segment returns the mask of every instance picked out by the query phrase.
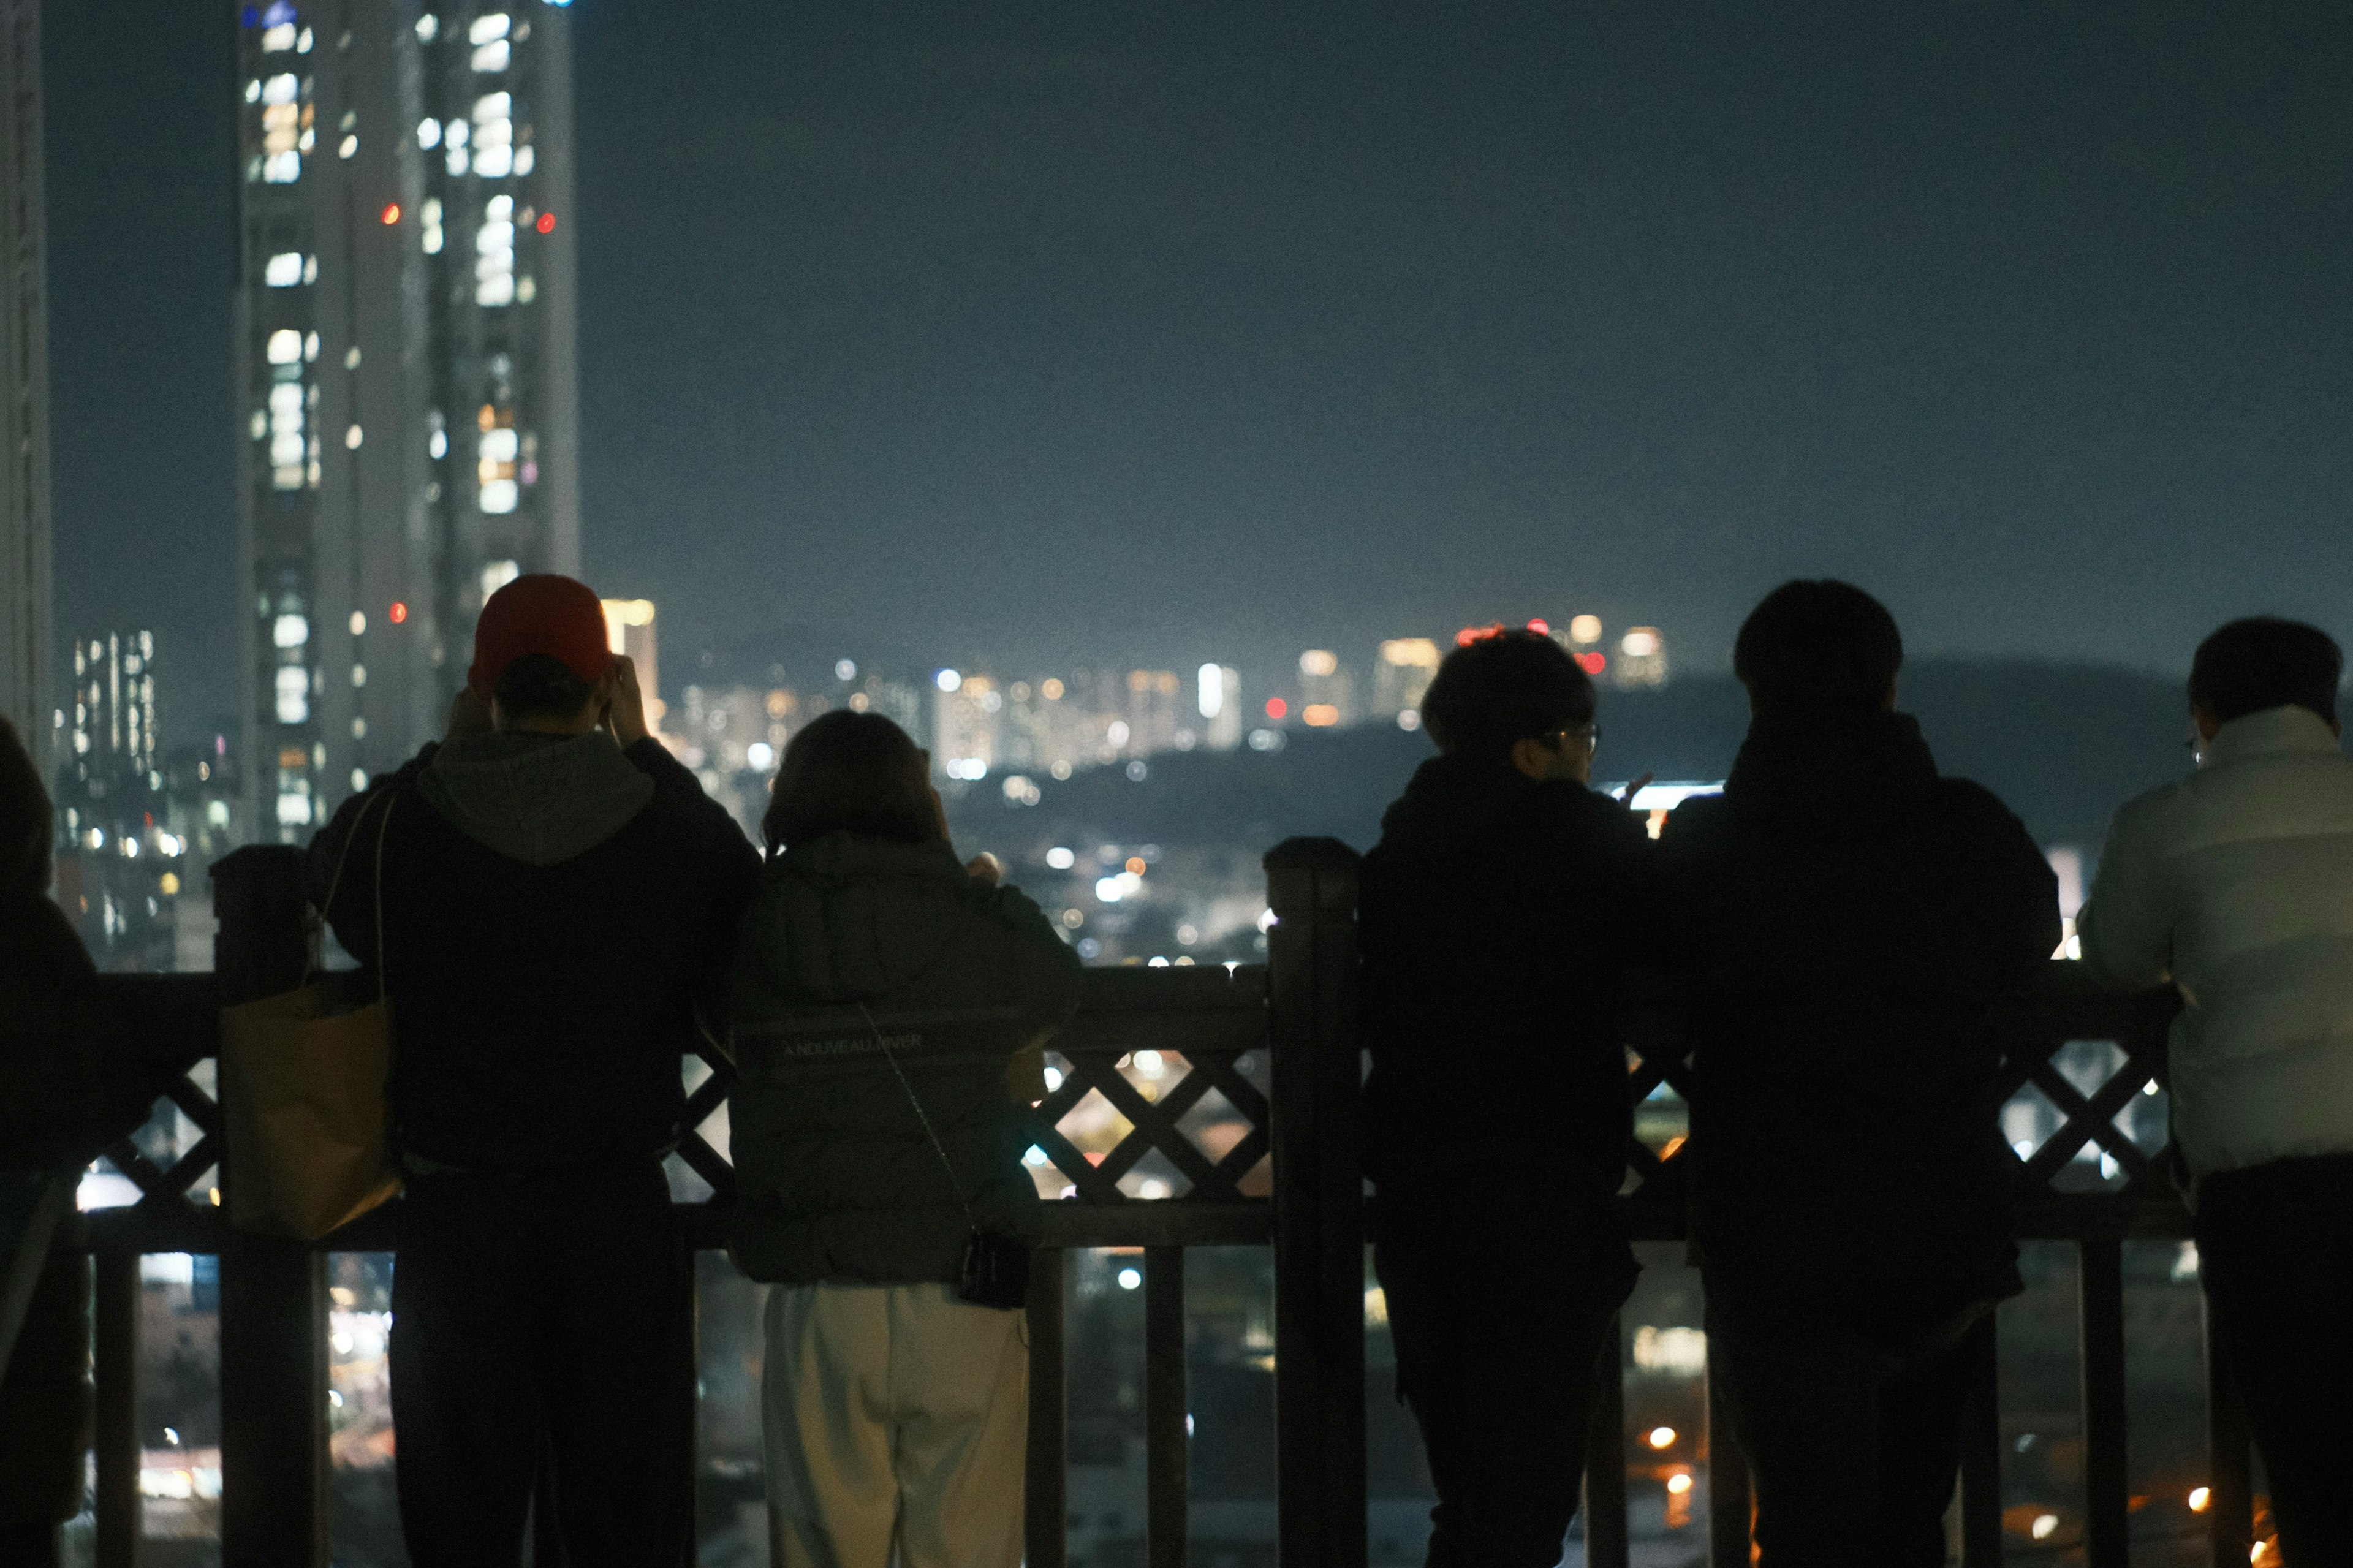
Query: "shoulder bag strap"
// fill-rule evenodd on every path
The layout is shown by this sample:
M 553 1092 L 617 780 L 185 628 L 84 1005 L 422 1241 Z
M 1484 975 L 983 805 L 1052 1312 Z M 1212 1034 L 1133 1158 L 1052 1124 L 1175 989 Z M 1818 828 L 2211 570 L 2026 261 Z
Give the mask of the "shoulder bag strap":
M 951 1190 L 969 1224 L 976 1224 L 970 1205 L 962 1191 L 952 1164 L 919 1099 L 865 1004 L 860 1001 L 856 1005 L 897 1079 L 942 1165 Z

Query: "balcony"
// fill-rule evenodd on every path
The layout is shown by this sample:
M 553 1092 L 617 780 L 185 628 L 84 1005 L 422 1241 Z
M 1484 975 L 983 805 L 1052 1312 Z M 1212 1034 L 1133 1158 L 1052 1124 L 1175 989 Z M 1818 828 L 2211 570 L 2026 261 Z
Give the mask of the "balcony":
M 1054 1043 L 1061 1075 L 1045 1105 L 1040 1156 L 1063 1181 L 1033 1279 L 1028 1563 L 1061 1568 L 1072 1558 L 1067 1258 L 1082 1248 L 1133 1252 L 1142 1301 L 1143 1560 L 1154 1568 L 1178 1568 L 1193 1545 L 1186 1279 L 1191 1248 L 1271 1248 L 1275 1545 L 1284 1564 L 1356 1568 L 1368 1562 L 1367 1423 L 1388 1391 L 1368 1386 L 1366 1247 L 1380 1218 L 1361 1175 L 1354 920 L 1356 856 L 1335 840 L 1291 840 L 1266 857 L 1273 927 L 1265 967 L 1090 970 L 1082 1010 Z M 82 1223 L 97 1278 L 97 1562 L 112 1568 L 138 1562 L 142 1540 L 139 1328 L 142 1255 L 216 1256 L 220 1345 L 219 1528 L 224 1562 L 296 1568 L 325 1563 L 329 1524 L 329 1254 L 397 1251 L 400 1205 L 389 1205 L 311 1248 L 231 1233 L 201 1184 L 220 1158 L 220 1115 L 205 1085 L 217 1006 L 291 987 L 303 970 L 303 908 L 295 851 L 258 847 L 233 854 L 212 872 L 220 926 L 213 974 L 106 979 L 110 1005 L 185 1071 L 166 1097 L 197 1133 L 175 1157 L 152 1160 L 128 1141 L 108 1155 L 142 1195 Z M 2127 1243 L 2186 1241 L 2189 1229 L 2139 1103 L 2157 1084 L 2170 996 L 2101 994 L 2057 963 L 2036 994 L 2002 1011 L 2007 1100 L 2039 1125 L 2017 1142 L 2021 1237 L 2073 1253 L 2081 1517 L 2004 1521 L 2003 1469 L 2026 1446 L 2005 1438 L 1997 1333 L 1990 1322 L 1975 1338 L 1978 1371 L 1957 1513 L 1960 1562 L 1988 1568 L 2025 1546 L 2052 1560 L 2125 1568 L 2146 1496 L 2133 1493 L 2127 1463 L 2126 1287 Z M 1684 1070 L 1671 1016 L 1655 1009 L 1635 1018 L 1628 1061 L 1639 1126 L 1625 1202 L 1640 1238 L 1672 1243 L 1683 1234 L 1681 1143 L 1672 1123 Z M 2215 1374 L 2211 1338 L 2205 1340 L 2204 1466 L 2196 1523 L 2216 1568 L 2248 1563 L 2255 1524 L 2245 1423 Z M 1588 1568 L 1626 1568 L 1632 1557 L 1627 1398 L 1605 1390 L 1588 1472 L 1583 1549 Z M 1737 1451 L 1700 1430 L 1672 1497 L 1705 1500 L 1686 1537 L 1716 1565 L 1748 1562 L 1749 1491 Z M 684 1206 L 699 1247 L 720 1246 L 733 1173 L 714 1142 L 695 1132 L 678 1152 L 711 1195 Z M 690 1098 L 690 1125 L 712 1130 L 733 1071 L 714 1052 Z M 1176 1066 L 1145 1088 L 1124 1067 L 1147 1051 Z M 1649 1329 L 1631 1344 L 1638 1366 L 1675 1348 Z M 1092 1149 L 1075 1142 L 1073 1113 L 1100 1097 L 1093 1127 Z M 1198 1136 L 1210 1095 L 1223 1098 L 1217 1138 Z

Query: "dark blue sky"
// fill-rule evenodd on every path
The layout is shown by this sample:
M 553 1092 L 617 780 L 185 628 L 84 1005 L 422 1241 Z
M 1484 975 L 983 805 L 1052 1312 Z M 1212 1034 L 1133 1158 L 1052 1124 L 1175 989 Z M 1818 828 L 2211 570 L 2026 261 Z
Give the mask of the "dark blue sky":
M 703 647 L 739 665 L 849 654 L 883 664 L 1282 663 L 1313 644 L 1368 657 L 1375 638 L 1577 609 L 1662 625 L 1681 661 L 1720 668 L 1746 605 L 1788 574 L 1846 574 L 1887 598 L 1919 651 L 2004 650 L 2174 668 L 2213 622 L 2269 608 L 2353 635 L 2353 20 L 2342 5 L 1630 5 L 641 4 L 577 0 L 586 559 L 597 586 L 662 602 L 666 673 Z M 156 625 L 179 679 L 178 718 L 226 705 L 236 595 L 228 361 L 230 6 L 80 0 L 48 16 L 60 621 Z

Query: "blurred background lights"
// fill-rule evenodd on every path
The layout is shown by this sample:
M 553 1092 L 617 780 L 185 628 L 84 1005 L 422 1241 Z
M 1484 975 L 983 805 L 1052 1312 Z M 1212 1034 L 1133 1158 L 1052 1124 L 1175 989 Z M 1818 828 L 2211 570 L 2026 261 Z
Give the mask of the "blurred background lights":
M 1591 645 L 1599 643 L 1602 636 L 1603 626 L 1599 616 L 1589 614 L 1579 614 L 1570 620 L 1568 628 L 1570 642 L 1580 645 Z
M 943 668 L 937 672 L 934 678 L 934 685 L 940 691 L 951 693 L 957 691 L 963 684 L 962 676 L 955 668 Z

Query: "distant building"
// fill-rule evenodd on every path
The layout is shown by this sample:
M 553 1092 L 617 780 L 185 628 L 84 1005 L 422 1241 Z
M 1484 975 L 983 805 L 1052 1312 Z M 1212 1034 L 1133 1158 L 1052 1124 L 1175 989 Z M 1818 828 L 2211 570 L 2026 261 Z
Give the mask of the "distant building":
M 1374 717 L 1399 723 L 1402 728 L 1418 729 L 1422 699 L 1442 658 L 1436 643 L 1427 637 L 1388 639 L 1379 645 L 1374 684 Z
M 1234 668 L 1209 662 L 1199 667 L 1197 682 L 1197 707 L 1203 720 L 1204 742 L 1212 750 L 1231 750 L 1240 745 L 1245 729 L 1239 675 Z
M 662 732 L 668 707 L 659 695 L 657 607 L 649 599 L 602 599 L 610 651 L 631 659 L 644 700 L 649 726 L 657 732 Z
M 1354 723 L 1357 718 L 1354 677 L 1332 650 L 1310 648 L 1300 656 L 1301 703 L 1297 717 L 1305 724 L 1318 729 Z
M 487 593 L 522 572 L 578 572 L 578 515 L 569 23 L 565 10 L 532 1 L 450 0 L 420 12 L 396 0 L 302 5 L 278 0 L 236 11 L 240 250 L 234 339 L 241 424 L 239 483 L 248 694 L 240 745 L 248 815 L 262 837 L 297 842 L 345 795 L 438 734 L 469 658 L 474 619 Z
M 1126 735 L 1120 747 L 1126 756 L 1140 758 L 1170 748 L 1188 748 L 1198 742 L 1198 732 L 1187 721 L 1181 680 L 1175 672 L 1166 670 L 1133 670 L 1127 676 Z
M 985 777 L 999 763 L 1006 695 L 992 678 L 985 675 L 967 675 L 944 668 L 934 677 L 934 714 L 932 753 L 934 768 L 949 779 L 970 781 Z
M 162 800 L 164 779 L 158 765 L 153 633 L 142 630 L 78 639 L 71 653 L 72 688 L 58 727 L 63 753 L 56 783 L 62 842 L 95 849 L 137 839 L 152 828 Z
M 8 119 L 5 157 L 0 157 L 0 712 L 15 724 L 44 773 L 52 761 L 51 606 L 52 582 L 46 310 L 44 144 L 39 5 L 37 0 L 0 0 L 0 110 Z
M 172 788 L 181 769 L 158 752 L 153 634 L 143 630 L 77 639 L 71 655 L 72 689 L 58 717 L 63 754 L 56 781 L 58 837 L 57 898 L 99 964 L 111 971 L 160 972 L 180 967 L 187 936 L 209 937 L 209 891 L 201 883 L 200 843 L 209 855 L 227 849 L 226 831 L 195 839 L 186 823 L 192 815 L 226 829 L 231 819 L 226 801 L 182 803 Z
M 1661 632 L 1655 627 L 1640 626 L 1630 629 L 1620 640 L 1614 683 L 1621 689 L 1662 687 L 1668 682 L 1669 669 L 1666 646 Z

